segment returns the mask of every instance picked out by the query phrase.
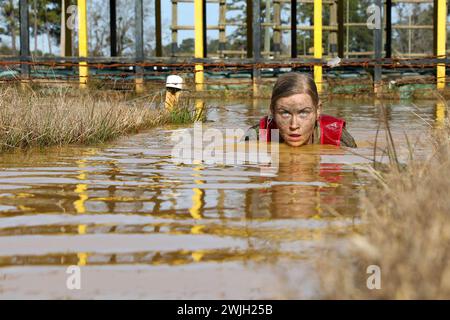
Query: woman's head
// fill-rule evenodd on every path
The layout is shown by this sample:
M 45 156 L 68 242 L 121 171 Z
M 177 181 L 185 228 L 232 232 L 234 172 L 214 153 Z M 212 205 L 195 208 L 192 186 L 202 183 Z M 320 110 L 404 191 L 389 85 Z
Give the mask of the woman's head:
M 307 144 L 311 141 L 317 119 L 319 118 L 321 110 L 321 105 L 316 86 L 313 79 L 309 75 L 297 73 L 289 73 L 280 76 L 277 81 L 273 89 L 270 107 L 272 115 L 279 129 L 280 136 L 284 142 L 291 146 L 299 146 Z

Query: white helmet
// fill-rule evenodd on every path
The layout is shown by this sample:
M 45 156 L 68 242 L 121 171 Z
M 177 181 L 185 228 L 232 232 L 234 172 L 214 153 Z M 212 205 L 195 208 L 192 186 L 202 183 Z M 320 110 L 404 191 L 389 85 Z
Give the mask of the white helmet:
M 175 88 L 181 90 L 183 89 L 183 78 L 177 75 L 169 75 L 166 80 L 166 88 Z

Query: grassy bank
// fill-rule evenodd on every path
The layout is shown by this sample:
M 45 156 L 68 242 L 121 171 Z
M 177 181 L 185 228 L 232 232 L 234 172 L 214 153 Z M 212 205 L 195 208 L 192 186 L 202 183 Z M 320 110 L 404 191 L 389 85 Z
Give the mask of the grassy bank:
M 109 96 L 104 93 L 89 91 L 84 92 L 80 91 L 57 90 L 51 93 L 47 92 L 30 90 L 22 90 L 15 87 L 0 88 L 0 151 L 23 148 L 73 144 L 85 144 L 100 143 L 144 129 L 168 123 L 186 123 L 194 121 L 194 108 L 193 103 L 186 99 L 182 100 L 178 108 L 171 113 L 165 111 L 161 105 L 160 96 L 131 100 L 123 95 L 111 93 Z
M 332 251 L 318 262 L 324 298 L 341 299 L 354 298 L 367 299 L 450 299 L 450 177 L 450 130 L 447 122 L 443 127 L 435 132 L 431 140 L 434 149 L 426 161 L 411 160 L 406 166 L 398 166 L 391 152 L 391 164 L 387 169 L 372 171 L 377 183 L 367 188 L 362 198 L 362 232 L 353 237 L 347 247 L 339 253 Z M 370 264 L 380 266 L 381 276 L 381 289 L 368 290 L 367 281 L 373 272 L 367 274 L 367 268 Z

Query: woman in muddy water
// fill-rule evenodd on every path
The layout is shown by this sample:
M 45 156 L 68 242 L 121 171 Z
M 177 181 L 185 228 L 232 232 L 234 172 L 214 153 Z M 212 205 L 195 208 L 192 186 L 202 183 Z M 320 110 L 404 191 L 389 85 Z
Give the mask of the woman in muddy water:
M 271 141 L 275 133 L 274 129 L 278 129 L 279 137 L 279 142 L 283 142 L 292 147 L 297 147 L 309 144 L 326 144 L 356 148 L 356 144 L 353 138 L 346 129 L 345 120 L 328 115 L 322 114 L 322 104 L 319 98 L 315 82 L 309 75 L 298 73 L 289 73 L 280 76 L 277 81 L 273 89 L 270 105 L 270 115 L 261 118 L 259 124 L 250 128 L 245 136 L 245 140 L 254 140 Z

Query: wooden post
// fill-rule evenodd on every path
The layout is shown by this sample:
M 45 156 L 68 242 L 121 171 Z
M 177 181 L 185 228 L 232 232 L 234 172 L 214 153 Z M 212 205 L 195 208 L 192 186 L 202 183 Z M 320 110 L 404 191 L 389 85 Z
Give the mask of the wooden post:
M 261 23 L 260 19 L 261 9 L 261 5 L 260 0 L 253 0 L 252 15 L 252 24 L 253 36 L 252 38 L 253 42 L 252 46 L 253 50 L 253 59 L 254 63 L 253 72 L 253 92 L 254 96 L 259 96 L 260 69 L 257 65 L 261 59 Z
M 30 62 L 30 55 L 29 32 L 29 27 L 28 4 L 28 0 L 20 0 L 19 4 L 20 18 L 20 51 L 21 61 L 26 63 L 21 64 L 21 79 L 29 79 L 30 75 L 30 65 L 26 62 Z
M 298 54 L 297 49 L 297 0 L 291 0 L 291 58 L 297 58 Z
M 117 33 L 116 12 L 116 0 L 110 0 L 110 53 L 111 57 L 113 57 L 117 56 Z
M 204 0 L 194 0 L 194 9 L 195 23 L 194 27 L 195 35 L 195 58 L 204 58 L 205 51 L 204 48 L 204 34 L 205 36 L 204 27 Z M 203 64 L 198 62 L 195 66 L 195 82 L 197 91 L 202 91 L 204 88 L 204 79 Z
M 143 0 L 135 0 L 135 17 L 136 21 L 135 34 L 135 59 L 137 64 L 142 63 L 144 59 L 144 50 L 143 27 Z M 142 93 L 144 90 L 144 78 L 143 74 L 145 69 L 141 66 L 136 65 L 135 70 L 136 75 L 135 76 L 135 89 L 137 93 Z
M 350 17 L 349 19 L 350 11 L 350 7 L 349 0 L 346 0 L 346 37 L 346 57 L 348 60 L 350 51 L 349 42 L 349 36 L 350 32 L 349 23 Z
M 379 93 L 381 88 L 382 74 L 381 66 L 382 50 L 382 16 L 380 16 L 380 25 L 376 25 L 374 31 L 375 66 L 374 69 L 374 92 Z M 380 15 L 382 15 L 383 4 L 382 0 L 375 0 L 375 4 L 379 9 Z
M 270 31 L 271 27 L 266 24 L 270 23 L 271 19 L 271 0 L 266 0 L 265 5 L 265 21 L 266 25 L 264 28 L 264 51 L 267 57 L 271 56 L 270 55 L 270 42 L 271 38 L 270 35 Z
M 70 28 L 68 28 L 67 21 L 68 17 L 67 16 L 67 11 L 69 7 L 70 3 L 70 0 L 62 0 L 61 9 L 61 27 L 60 46 L 61 56 L 64 57 L 68 56 L 72 56 L 72 32 Z
M 385 53 L 385 57 L 387 58 L 391 58 L 392 56 L 392 0 L 386 0 L 386 32 Z
M 344 53 L 345 49 L 344 42 L 344 36 L 345 32 L 344 25 L 344 0 L 338 0 L 338 13 L 337 11 L 338 19 L 338 38 L 337 42 L 338 46 L 338 56 L 342 58 L 344 58 Z
M 78 43 L 79 51 L 79 58 L 88 58 L 88 41 L 87 18 L 87 5 L 86 0 L 78 0 L 78 27 L 79 45 Z M 81 61 L 79 64 L 79 76 L 80 88 L 83 89 L 87 87 L 88 77 L 89 73 L 87 61 Z
M 176 56 L 176 54 L 178 50 L 178 37 L 177 28 L 178 14 L 177 16 L 178 11 L 178 7 L 177 6 L 178 2 L 172 0 L 172 16 L 171 41 L 172 39 L 171 46 L 171 50 L 172 56 Z
M 273 45 L 274 55 L 277 59 L 280 55 L 281 51 L 281 3 L 276 0 L 274 2 L 274 24 Z
M 314 59 L 322 59 L 322 0 L 314 0 Z M 316 84 L 318 92 L 321 93 L 322 91 L 322 64 L 318 65 L 314 65 L 314 80 Z
M 223 52 L 225 50 L 226 38 L 226 0 L 220 0 L 219 7 L 219 28 L 220 26 L 219 33 L 219 46 L 218 50 L 219 52 L 219 56 L 222 58 L 226 57 L 225 56 Z
M 337 30 L 333 30 L 329 32 L 329 53 L 331 53 L 331 56 L 335 57 L 336 56 L 338 52 L 337 43 L 338 39 L 337 38 Z M 338 12 L 337 6 L 337 2 L 338 1 L 334 2 L 330 5 L 330 26 L 334 27 L 335 29 L 337 26 L 337 14 L 338 16 L 337 10 Z
M 446 32 L 447 10 L 447 5 L 446 0 L 436 0 L 434 5 L 437 5 L 437 10 L 435 26 L 436 30 L 436 55 L 438 59 L 446 59 Z M 436 76 L 437 80 L 437 89 L 441 90 L 445 88 L 446 82 L 446 70 L 445 63 L 437 63 L 437 72 Z

